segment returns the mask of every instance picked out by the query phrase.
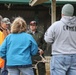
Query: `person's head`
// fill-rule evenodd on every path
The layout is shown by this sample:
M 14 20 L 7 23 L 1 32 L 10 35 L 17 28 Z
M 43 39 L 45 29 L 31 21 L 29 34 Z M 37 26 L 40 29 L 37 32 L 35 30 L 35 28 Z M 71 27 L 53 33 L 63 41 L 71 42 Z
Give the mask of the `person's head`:
M 33 32 L 34 31 L 37 29 L 37 22 L 35 21 L 31 21 L 30 24 L 30 28 Z
M 61 16 L 73 16 L 74 12 L 74 8 L 73 5 L 69 4 L 65 4 L 62 8 L 61 14 L 63 15 Z
M 27 26 L 26 22 L 23 18 L 19 17 L 15 18 L 15 19 L 12 24 L 11 27 L 11 33 L 18 33 L 25 32 L 27 28 Z
M 6 17 L 2 19 L 1 23 L 1 27 L 4 29 L 8 29 L 9 28 L 11 23 L 9 18 L 6 18 Z

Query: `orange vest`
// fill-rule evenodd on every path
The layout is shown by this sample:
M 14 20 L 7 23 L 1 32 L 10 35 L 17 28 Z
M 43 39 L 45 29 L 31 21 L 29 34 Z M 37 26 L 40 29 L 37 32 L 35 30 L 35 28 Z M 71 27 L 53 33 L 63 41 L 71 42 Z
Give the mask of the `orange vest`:
M 0 31 L 0 45 L 1 45 L 4 39 L 4 35 L 2 31 Z M 3 68 L 4 66 L 5 60 L 0 57 L 0 68 Z
M 0 31 L 0 46 L 4 40 L 4 39 L 9 33 L 5 31 Z M 0 68 L 3 68 L 4 66 L 5 60 L 1 58 L 0 59 Z
M 2 31 L 0 31 L 0 45 L 1 45 L 4 39 L 4 35 Z

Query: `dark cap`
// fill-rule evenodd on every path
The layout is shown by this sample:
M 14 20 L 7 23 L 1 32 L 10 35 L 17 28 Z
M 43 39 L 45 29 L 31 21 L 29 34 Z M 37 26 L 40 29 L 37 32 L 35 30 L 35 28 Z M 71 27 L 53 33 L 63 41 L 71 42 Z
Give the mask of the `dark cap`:
M 37 22 L 36 21 L 32 21 L 31 20 L 30 25 L 35 24 L 37 25 Z
M 4 18 L 3 17 L 2 22 L 7 24 L 11 24 L 10 19 L 8 18 Z

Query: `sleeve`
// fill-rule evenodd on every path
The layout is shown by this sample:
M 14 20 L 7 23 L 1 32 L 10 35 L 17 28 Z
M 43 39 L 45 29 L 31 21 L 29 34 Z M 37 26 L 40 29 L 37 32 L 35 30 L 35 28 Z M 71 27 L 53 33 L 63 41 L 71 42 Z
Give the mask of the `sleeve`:
M 44 40 L 44 34 L 42 34 L 42 36 L 39 41 L 40 41 L 39 48 L 41 48 L 44 52 L 46 48 L 46 42 Z
M 55 37 L 55 33 L 54 29 L 55 31 L 54 24 L 52 24 L 47 30 L 44 35 L 44 39 L 46 43 L 51 43 L 51 45 L 54 41 Z
M 5 39 L 0 47 L 0 57 L 4 58 L 5 60 L 6 54 L 6 49 L 7 51 L 6 42 L 6 37 Z
M 36 55 L 38 51 L 38 45 L 34 38 L 31 36 L 31 55 Z

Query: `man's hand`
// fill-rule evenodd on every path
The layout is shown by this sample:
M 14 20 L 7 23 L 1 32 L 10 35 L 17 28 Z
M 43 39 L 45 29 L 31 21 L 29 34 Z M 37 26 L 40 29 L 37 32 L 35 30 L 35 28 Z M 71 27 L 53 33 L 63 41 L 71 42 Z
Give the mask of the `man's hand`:
M 42 49 L 38 48 L 39 52 L 40 55 L 44 54 L 44 51 Z

